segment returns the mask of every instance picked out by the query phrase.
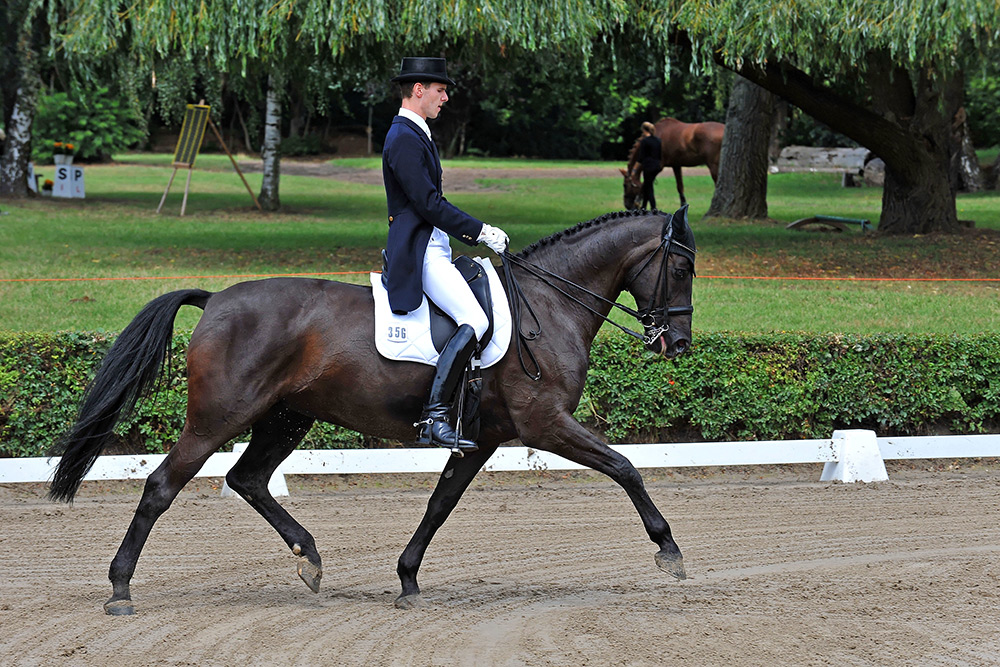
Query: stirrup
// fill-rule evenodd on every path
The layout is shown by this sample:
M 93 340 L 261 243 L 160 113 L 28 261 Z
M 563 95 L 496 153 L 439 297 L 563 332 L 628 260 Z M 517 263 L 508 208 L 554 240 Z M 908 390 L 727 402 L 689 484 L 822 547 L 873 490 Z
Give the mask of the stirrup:
M 416 444 L 428 446 L 435 446 L 450 450 L 453 457 L 460 458 L 464 457 L 466 452 L 473 452 L 478 450 L 478 446 L 475 442 L 469 441 L 465 441 L 458 437 L 457 431 L 455 436 L 456 442 L 452 443 L 439 439 L 435 439 L 432 432 L 432 427 L 435 422 L 433 418 L 428 417 L 413 423 L 414 427 L 421 427 L 415 440 Z M 450 427 L 444 420 L 440 423 L 446 424 Z

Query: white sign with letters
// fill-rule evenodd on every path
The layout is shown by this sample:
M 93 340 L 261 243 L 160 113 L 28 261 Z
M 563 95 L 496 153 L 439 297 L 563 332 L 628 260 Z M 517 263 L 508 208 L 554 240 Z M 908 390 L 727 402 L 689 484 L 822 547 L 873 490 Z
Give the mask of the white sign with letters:
M 53 197 L 72 198 L 85 198 L 84 173 L 83 166 L 70 164 L 68 165 L 64 164 L 55 166 L 55 175 L 53 191 Z

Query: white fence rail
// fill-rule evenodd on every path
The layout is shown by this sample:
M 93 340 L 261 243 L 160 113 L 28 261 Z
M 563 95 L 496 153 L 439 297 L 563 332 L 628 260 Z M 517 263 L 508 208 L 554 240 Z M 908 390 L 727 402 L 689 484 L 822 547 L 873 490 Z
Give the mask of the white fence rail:
M 914 459 L 1000 457 L 1000 434 L 986 435 L 878 438 L 873 431 L 861 430 L 835 431 L 830 439 L 787 441 L 763 441 L 613 445 L 638 468 L 661 468 L 802 463 L 825 463 L 821 479 L 849 482 L 888 480 L 884 464 L 886 459 Z M 282 464 L 272 478 L 269 488 L 276 495 L 288 495 L 284 475 L 300 474 L 416 473 L 441 471 L 450 455 L 445 449 L 415 449 L 323 450 L 296 450 Z M 524 447 L 501 447 L 483 468 L 491 471 L 570 470 L 584 467 L 553 454 Z M 100 456 L 85 480 L 145 479 L 163 460 L 165 455 Z M 0 483 L 44 482 L 49 481 L 59 458 L 0 458 Z M 239 444 L 232 451 L 213 454 L 198 473 L 199 477 L 224 477 L 243 451 L 245 444 Z

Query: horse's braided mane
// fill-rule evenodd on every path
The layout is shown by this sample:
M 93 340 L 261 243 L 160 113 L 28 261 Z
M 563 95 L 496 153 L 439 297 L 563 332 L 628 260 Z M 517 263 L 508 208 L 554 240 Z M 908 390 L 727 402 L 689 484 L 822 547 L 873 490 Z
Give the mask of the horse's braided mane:
M 643 210 L 625 211 L 624 210 L 607 213 L 591 220 L 582 222 L 570 228 L 557 232 L 537 241 L 522 249 L 517 255 L 522 258 L 526 258 L 542 248 L 553 245 L 562 239 L 571 236 L 613 220 L 618 220 L 629 217 L 638 217 L 648 215 L 663 215 L 659 210 L 647 211 Z

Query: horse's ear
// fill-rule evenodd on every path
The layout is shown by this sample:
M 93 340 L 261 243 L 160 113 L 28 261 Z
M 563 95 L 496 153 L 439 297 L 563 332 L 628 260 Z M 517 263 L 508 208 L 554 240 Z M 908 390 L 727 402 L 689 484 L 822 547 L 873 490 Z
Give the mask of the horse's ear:
M 685 229 L 689 227 L 688 216 L 688 204 L 685 204 L 675 212 L 672 217 L 672 221 L 675 233 L 679 234 L 679 235 L 683 233 Z
M 628 172 L 624 169 L 623 168 L 619 168 L 620 173 L 625 177 L 629 176 L 628 175 Z

